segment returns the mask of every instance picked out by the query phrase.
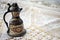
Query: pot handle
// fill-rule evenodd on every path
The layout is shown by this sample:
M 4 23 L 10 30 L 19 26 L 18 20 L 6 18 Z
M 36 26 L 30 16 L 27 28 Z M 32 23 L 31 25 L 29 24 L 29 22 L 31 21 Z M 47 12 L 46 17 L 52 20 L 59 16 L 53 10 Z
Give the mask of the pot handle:
M 3 19 L 7 27 L 8 27 L 8 23 L 6 22 L 5 17 L 8 12 L 9 11 L 5 12 L 4 17 L 3 15 Z
M 9 5 L 7 12 L 5 12 L 4 16 L 3 14 L 3 19 L 8 29 L 8 24 L 5 19 L 6 14 L 10 12 L 11 12 L 10 9 L 11 5 L 9 3 L 6 5 Z

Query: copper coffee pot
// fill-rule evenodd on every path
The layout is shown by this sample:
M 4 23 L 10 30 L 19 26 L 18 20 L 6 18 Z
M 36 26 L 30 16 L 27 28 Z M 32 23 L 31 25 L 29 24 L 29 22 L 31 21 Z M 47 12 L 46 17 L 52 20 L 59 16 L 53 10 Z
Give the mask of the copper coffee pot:
M 8 7 L 9 5 L 7 12 L 6 11 L 3 17 L 3 19 L 8 29 L 7 34 L 10 36 L 14 37 L 18 37 L 23 36 L 26 32 L 26 31 L 23 26 L 23 20 L 19 17 L 20 11 L 21 13 L 22 8 L 19 8 L 17 4 L 18 3 L 13 3 L 11 6 L 8 2 Z M 5 15 L 10 12 L 11 12 L 12 16 L 12 18 L 9 22 L 9 27 L 8 24 L 5 19 Z

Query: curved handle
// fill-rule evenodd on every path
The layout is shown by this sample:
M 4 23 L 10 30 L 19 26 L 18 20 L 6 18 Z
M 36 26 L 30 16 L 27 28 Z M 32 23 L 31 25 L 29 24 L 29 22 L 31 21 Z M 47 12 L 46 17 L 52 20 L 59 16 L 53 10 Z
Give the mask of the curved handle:
M 3 19 L 6 24 L 7 28 L 8 27 L 8 23 L 6 22 L 5 17 L 8 12 L 12 12 L 10 10 L 11 5 L 8 3 L 7 5 L 9 6 L 7 12 L 5 12 L 4 16 L 3 14 Z
M 3 17 L 4 22 L 5 22 L 7 27 L 8 27 L 8 23 L 6 22 L 5 17 L 8 12 L 9 11 L 5 12 L 4 16 Z

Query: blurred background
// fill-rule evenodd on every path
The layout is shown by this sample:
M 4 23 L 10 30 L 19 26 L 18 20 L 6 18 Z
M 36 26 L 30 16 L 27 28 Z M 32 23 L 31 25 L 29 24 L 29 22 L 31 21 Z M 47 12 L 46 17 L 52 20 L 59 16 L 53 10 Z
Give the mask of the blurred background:
M 25 28 L 30 28 L 30 26 L 32 26 L 32 25 L 36 25 L 36 28 L 37 26 L 43 29 L 42 30 L 44 30 L 44 32 L 50 33 L 50 34 L 54 35 L 54 32 L 56 36 L 60 37 L 59 35 L 60 35 L 60 0 L 0 0 L 0 20 L 2 20 L 3 23 L 2 23 L 2 28 L 0 28 L 2 30 L 2 28 L 3 28 L 3 32 L 0 33 L 5 33 L 6 31 L 5 30 L 7 30 L 7 28 L 4 22 L 3 22 L 3 16 L 4 14 L 7 11 L 8 6 L 7 3 L 9 3 L 11 4 L 15 2 L 18 3 L 18 4 L 20 8 L 23 8 L 23 10 L 21 11 L 20 16 L 24 22 L 24 26 L 25 26 Z M 6 20 L 7 20 L 7 22 L 9 22 L 9 20 L 11 19 L 12 16 L 11 16 L 11 13 L 9 13 L 6 15 Z M 35 26 L 33 26 L 34 28 Z M 5 26 L 3 27 L 3 26 Z

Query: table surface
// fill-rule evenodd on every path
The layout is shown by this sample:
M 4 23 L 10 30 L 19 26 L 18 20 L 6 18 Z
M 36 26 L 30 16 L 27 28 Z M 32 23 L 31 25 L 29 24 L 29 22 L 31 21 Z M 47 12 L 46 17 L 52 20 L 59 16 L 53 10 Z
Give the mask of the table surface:
M 42 30 L 44 29 L 35 25 L 32 25 L 28 28 L 26 28 L 27 33 L 22 37 L 12 37 L 8 36 L 6 32 L 4 33 L 2 33 L 1 37 L 0 35 L 0 40 L 60 40 L 60 37 L 58 36 L 56 36 L 49 33 L 51 32 L 45 32 L 45 30 Z M 53 34 L 54 34 L 54 33 L 53 32 Z
M 17 37 L 11 38 L 13 37 L 8 36 L 6 30 L 7 32 L 7 28 L 4 22 L 3 23 L 1 28 L 0 26 L 0 40 L 60 40 L 60 16 L 59 7 L 58 9 L 56 8 L 50 8 L 46 6 L 43 6 L 39 4 L 38 5 L 32 1 L 32 2 L 21 1 L 21 2 L 16 0 L 14 1 L 18 1 L 17 2 L 19 5 L 20 6 L 24 9 L 22 10 L 20 16 L 22 19 L 24 23 L 24 28 L 26 29 L 27 33 L 22 37 Z M 0 16 L 1 20 L 3 18 L 3 14 L 4 14 L 6 9 L 7 9 L 7 5 L 2 2 L 1 4 L 0 11 L 1 15 Z M 7 21 L 9 22 L 10 19 L 8 18 L 11 18 L 11 14 L 7 14 L 6 17 Z M 10 2 L 12 2 L 11 0 Z M 4 12 L 2 12 L 3 10 Z M 7 1 L 6 0 L 6 2 L 7 2 Z

